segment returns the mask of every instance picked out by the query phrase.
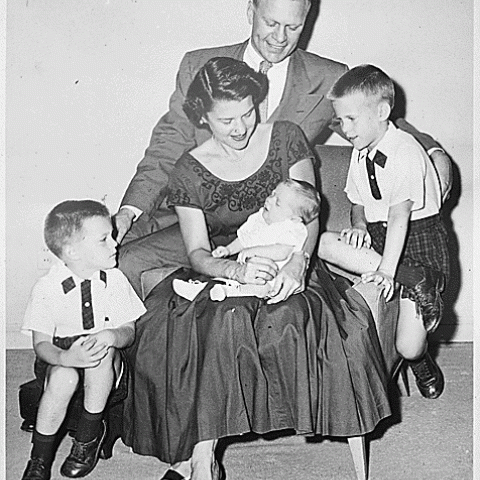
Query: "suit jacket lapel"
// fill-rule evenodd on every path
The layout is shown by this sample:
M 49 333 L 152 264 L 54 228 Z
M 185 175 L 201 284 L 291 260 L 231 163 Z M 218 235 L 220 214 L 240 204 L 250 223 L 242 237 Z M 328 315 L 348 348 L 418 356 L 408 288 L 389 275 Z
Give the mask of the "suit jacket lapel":
M 275 121 L 279 119 L 290 119 L 299 125 L 322 100 L 324 96 L 315 92 L 322 83 L 323 79 L 321 78 L 310 79 L 304 60 L 299 52 L 295 51 L 292 55 L 289 63 L 285 88 L 279 105 L 270 117 L 269 122 Z M 292 118 L 292 112 L 295 112 L 295 119 Z

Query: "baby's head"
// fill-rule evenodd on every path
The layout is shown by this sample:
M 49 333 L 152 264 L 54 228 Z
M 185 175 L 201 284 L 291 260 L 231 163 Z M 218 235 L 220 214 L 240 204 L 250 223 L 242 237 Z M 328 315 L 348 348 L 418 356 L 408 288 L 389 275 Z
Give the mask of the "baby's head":
M 332 102 L 336 117 L 339 121 L 344 134 L 358 151 L 366 148 L 371 151 L 384 135 L 387 129 L 389 116 L 394 105 L 394 86 L 392 80 L 380 69 L 372 65 L 360 65 L 348 71 L 337 80 L 331 88 L 327 96 Z
M 305 225 L 309 223 L 318 216 L 320 208 L 320 196 L 317 190 L 308 182 L 298 180 L 288 179 L 279 184 L 265 201 L 263 213 L 263 217 L 267 224 L 270 224 L 290 219 L 302 221 Z
M 113 268 L 116 264 L 116 251 L 117 243 L 112 237 L 112 224 L 109 211 L 102 203 L 91 200 L 67 200 L 54 207 L 46 217 L 44 229 L 44 237 L 46 244 L 51 251 L 55 255 L 76 272 L 81 272 L 86 275 L 92 274 L 101 269 Z

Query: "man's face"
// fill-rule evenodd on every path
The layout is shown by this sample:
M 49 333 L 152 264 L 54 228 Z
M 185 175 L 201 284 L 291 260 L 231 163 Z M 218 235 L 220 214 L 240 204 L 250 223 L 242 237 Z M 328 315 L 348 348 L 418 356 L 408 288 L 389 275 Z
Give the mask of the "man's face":
M 273 63 L 277 63 L 282 61 L 292 53 L 296 47 L 303 29 L 308 10 L 306 0 L 258 0 L 258 5 L 256 8 L 251 0 L 249 1 L 247 14 L 249 23 L 252 27 L 251 39 L 253 46 L 264 59 Z

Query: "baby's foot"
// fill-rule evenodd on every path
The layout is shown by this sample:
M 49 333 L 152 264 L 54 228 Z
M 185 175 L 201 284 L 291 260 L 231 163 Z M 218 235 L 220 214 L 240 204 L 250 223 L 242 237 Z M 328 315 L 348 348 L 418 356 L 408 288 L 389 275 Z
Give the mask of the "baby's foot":
M 196 296 L 204 289 L 208 282 L 202 282 L 190 280 L 189 281 L 185 281 L 178 279 L 174 279 L 172 283 L 173 288 L 175 292 L 180 296 L 188 300 L 193 301 Z

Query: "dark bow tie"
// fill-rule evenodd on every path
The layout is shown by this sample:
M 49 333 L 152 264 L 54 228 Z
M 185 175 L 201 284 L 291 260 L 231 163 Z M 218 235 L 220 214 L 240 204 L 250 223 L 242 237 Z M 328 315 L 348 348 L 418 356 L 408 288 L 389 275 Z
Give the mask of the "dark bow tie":
M 76 285 L 74 280 L 71 276 L 61 282 L 63 288 L 64 294 L 68 294 L 71 290 L 75 288 Z M 105 271 L 101 270 L 100 269 L 99 273 L 99 277 L 105 284 L 106 286 L 107 282 L 107 276 Z
M 387 158 L 383 153 L 378 150 L 377 151 L 373 159 L 373 162 L 380 166 L 382 168 L 384 168 Z M 367 156 L 367 160 L 369 160 L 368 158 Z

